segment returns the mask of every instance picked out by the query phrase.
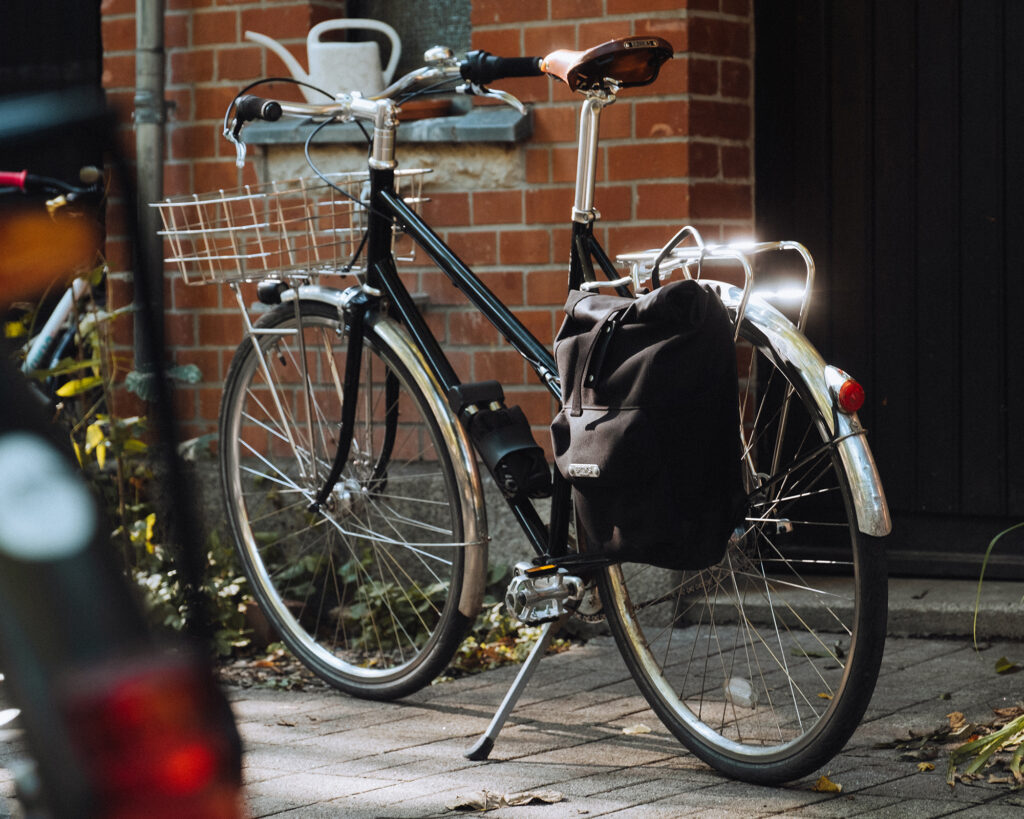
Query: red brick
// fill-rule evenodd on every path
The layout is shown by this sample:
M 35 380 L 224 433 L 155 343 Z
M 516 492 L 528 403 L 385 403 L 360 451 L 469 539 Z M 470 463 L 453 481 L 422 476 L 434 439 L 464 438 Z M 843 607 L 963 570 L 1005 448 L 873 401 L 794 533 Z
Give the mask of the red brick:
M 204 192 L 225 189 L 233 189 L 238 187 L 238 172 L 233 162 L 209 161 L 207 162 L 197 162 L 194 167 L 194 183 L 196 192 Z
M 719 60 L 709 59 L 691 58 L 689 62 L 688 87 L 690 93 L 711 96 L 717 95 L 719 91 Z
M 745 62 L 730 60 L 723 60 L 721 64 L 721 90 L 723 95 L 727 97 L 736 97 L 746 99 L 750 97 L 752 88 L 750 65 Z
M 164 162 L 164 194 L 169 197 L 189 193 L 192 189 L 191 163 Z
M 534 125 L 532 138 L 533 142 L 574 142 L 576 138 L 576 123 L 578 114 L 576 107 L 559 106 L 557 107 L 542 107 L 534 109 Z
M 694 217 L 707 219 L 716 218 L 734 219 L 739 218 L 750 218 L 753 212 L 752 201 L 752 186 L 748 184 L 697 183 L 690 188 L 691 211 Z
M 485 272 L 478 274 L 480 279 L 489 290 L 496 295 L 499 300 L 508 305 L 513 306 L 522 304 L 524 300 L 523 283 L 523 273 L 519 271 L 497 273 Z
M 211 157 L 216 155 L 217 145 L 217 136 L 212 128 L 207 125 L 190 126 L 177 125 L 170 130 L 169 139 L 172 158 L 182 158 Z
M 687 142 L 665 140 L 658 142 L 648 142 L 608 147 L 608 180 L 622 180 L 683 177 L 688 175 L 689 169 Z
M 237 48 L 222 48 L 217 51 L 216 76 L 218 80 L 247 83 L 263 74 L 262 61 L 262 49 L 251 47 L 241 47 Z
M 133 56 L 105 56 L 103 60 L 102 83 L 105 88 L 119 88 L 134 87 L 135 81 L 135 61 Z
M 750 148 L 743 146 L 722 146 L 721 150 L 723 175 L 728 178 L 751 178 L 753 173 Z
M 449 333 L 448 344 L 495 345 L 499 338 L 497 332 L 484 316 L 475 310 L 469 311 L 454 311 L 449 314 L 448 321 Z
M 547 183 L 550 179 L 550 151 L 545 148 L 538 149 L 532 148 L 528 148 L 526 152 L 526 182 L 530 184 L 542 184 Z
M 602 0 L 557 0 L 551 4 L 551 19 L 569 19 L 598 18 L 602 16 L 604 12 Z
M 517 316 L 524 326 L 543 344 L 552 345 L 554 338 L 555 325 L 554 312 L 549 309 L 539 309 L 521 311 L 517 312 Z M 557 320 L 561 322 L 562 317 L 560 313 Z
M 703 100 L 691 100 L 690 105 L 690 114 L 691 134 L 695 136 L 718 137 L 740 140 L 749 138 L 751 132 L 752 110 L 750 105 Z
M 551 182 L 574 182 L 576 177 L 577 157 L 577 149 L 573 148 L 556 148 L 551 151 L 552 166 L 551 171 Z
M 545 264 L 551 261 L 550 250 L 550 235 L 547 230 L 539 229 L 516 231 L 502 231 L 500 238 L 500 256 L 502 264 Z
M 522 27 L 515 27 L 482 31 L 474 30 L 472 34 L 472 45 L 474 49 L 484 50 L 500 56 L 522 56 Z
M 120 18 L 110 19 L 103 19 L 101 28 L 103 49 L 107 53 L 119 51 L 129 51 L 135 49 L 136 22 L 134 18 Z
M 435 227 L 466 226 L 470 224 L 470 214 L 469 195 L 465 193 L 441 193 L 430 193 L 430 200 L 421 206 L 421 212 L 424 220 Z
M 637 36 L 653 36 L 660 37 L 668 41 L 675 51 L 693 50 L 689 39 L 688 30 L 689 23 L 688 19 L 680 17 L 665 17 L 637 19 L 635 32 Z
M 531 271 L 526 274 L 526 285 L 528 293 L 528 303 L 532 306 L 536 307 L 548 305 L 557 306 L 564 304 L 568 291 L 567 267 L 555 270 Z
M 238 41 L 242 34 L 238 29 L 239 16 L 237 11 L 233 10 L 226 11 L 219 10 L 197 12 L 192 15 L 192 45 L 232 44 Z
M 718 176 L 720 168 L 719 159 L 719 145 L 715 143 L 695 141 L 689 143 L 690 159 L 689 177 L 694 178 L 714 178 Z
M 560 24 L 535 28 L 528 28 L 524 30 L 524 51 L 526 55 L 535 56 L 544 56 L 557 49 L 577 49 L 576 33 L 575 26 Z M 503 4 L 506 0 L 500 0 Z M 515 4 L 507 3 L 511 6 Z
M 746 17 L 749 17 L 751 13 L 751 0 L 722 0 L 722 13 Z
M 525 220 L 529 225 L 538 224 L 562 223 L 570 220 L 573 201 L 573 187 L 552 188 L 526 190 L 526 213 Z
M 473 193 L 472 199 L 473 225 L 497 224 L 521 224 L 523 219 L 522 210 L 522 192 L 518 190 L 511 191 L 499 191 L 477 192 Z
M 164 20 L 164 44 L 166 49 L 185 48 L 189 46 L 189 16 L 184 14 L 166 14 Z
M 311 26 L 309 7 L 304 4 L 288 6 L 277 4 L 266 8 L 243 9 L 241 13 L 241 24 L 240 29 L 242 33 L 249 30 L 268 35 L 279 41 L 292 39 L 301 40 L 303 44 Z
M 170 76 L 171 83 L 205 82 L 213 80 L 214 54 L 212 50 L 189 49 L 185 51 L 169 54 L 169 61 L 171 69 Z
M 690 216 L 689 186 L 682 183 L 674 184 L 650 184 L 637 186 L 637 220 L 662 220 L 666 219 L 683 220 Z
M 517 0 L 513 3 L 506 0 L 473 0 L 471 15 L 471 22 L 474 27 L 481 25 L 489 25 L 513 22 L 530 22 L 548 19 L 547 5 L 547 0 Z
M 496 264 L 497 258 L 497 241 L 496 234 L 493 230 L 468 232 L 452 231 L 447 232 L 446 243 L 471 267 Z
M 663 246 L 671 237 L 672 230 L 664 225 L 651 226 L 621 225 L 609 227 L 606 246 L 612 250 L 611 255 L 618 253 L 639 251 Z
M 244 327 L 241 317 L 237 312 L 222 312 L 206 312 L 198 315 L 198 343 L 202 346 L 226 346 L 233 348 L 243 339 Z
M 195 118 L 199 120 L 206 120 L 211 119 L 221 121 L 225 112 L 232 101 L 237 91 L 234 87 L 222 87 L 204 87 L 195 89 Z
M 650 11 L 675 10 L 686 8 L 689 3 L 685 0 L 607 0 L 607 14 L 632 14 L 637 16 Z
M 612 40 L 630 36 L 632 32 L 632 25 L 630 20 L 617 20 L 613 21 L 603 20 L 581 23 L 579 27 L 578 36 L 579 47 L 585 50 Z
M 220 308 L 220 301 L 221 287 L 197 286 L 186 284 L 184 280 L 180 275 L 175 264 L 165 276 L 171 280 L 171 287 L 172 295 L 167 305 L 172 305 L 174 310 L 205 308 Z
M 193 100 L 191 87 L 171 87 L 165 90 L 165 97 L 169 103 L 168 118 L 170 123 L 186 123 L 195 119 Z
M 473 378 L 478 381 L 489 380 L 498 380 L 505 385 L 526 383 L 525 378 L 525 363 L 521 356 L 514 351 L 502 350 L 494 351 L 477 351 L 472 354 Z
M 165 315 L 165 328 L 167 343 L 174 347 L 188 347 L 196 344 L 196 326 L 194 314 L 189 313 L 170 313 Z
M 445 274 L 431 271 L 421 274 L 419 289 L 428 295 L 430 306 L 442 306 L 464 304 L 466 299 Z
M 633 119 L 633 103 L 621 99 L 601 112 L 600 125 L 600 139 L 627 139 L 632 137 Z
M 631 186 L 623 185 L 598 185 L 595 195 L 596 206 L 601 215 L 603 221 L 625 221 L 632 218 L 632 205 L 633 195 Z
M 684 136 L 689 134 L 689 108 L 686 101 L 676 100 L 677 101 L 636 102 L 635 107 L 636 113 L 635 118 L 637 139 L 677 136 Z
M 750 57 L 751 25 L 745 21 L 738 22 L 703 16 L 694 16 L 689 19 L 689 48 L 692 52 L 718 56 L 741 57 Z

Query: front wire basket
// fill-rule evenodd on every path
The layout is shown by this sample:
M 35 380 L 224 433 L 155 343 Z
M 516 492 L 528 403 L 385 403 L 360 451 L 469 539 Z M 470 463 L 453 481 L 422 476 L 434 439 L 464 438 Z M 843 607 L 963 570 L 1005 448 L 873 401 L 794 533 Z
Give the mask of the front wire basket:
M 312 276 L 360 269 L 348 266 L 362 243 L 366 227 L 366 203 L 369 197 L 368 172 L 351 172 L 307 178 L 245 186 L 238 189 L 175 197 L 153 205 L 160 211 L 171 254 L 165 261 L 175 263 L 187 284 L 224 283 L 274 278 L 286 272 Z M 422 179 L 429 169 L 396 170 L 395 188 L 416 211 L 422 200 Z M 393 232 L 393 246 L 399 232 L 397 228 Z

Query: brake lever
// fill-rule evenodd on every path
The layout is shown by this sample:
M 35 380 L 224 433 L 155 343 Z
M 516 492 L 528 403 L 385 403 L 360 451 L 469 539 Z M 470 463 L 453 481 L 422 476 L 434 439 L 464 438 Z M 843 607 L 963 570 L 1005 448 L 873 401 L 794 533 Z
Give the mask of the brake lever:
M 244 168 L 247 149 L 245 142 L 240 139 L 240 135 L 243 123 L 236 118 L 232 118 L 231 125 L 224 128 L 224 137 L 235 146 L 236 154 L 236 166 L 239 168 Z
M 527 110 L 524 104 L 519 100 L 508 92 L 498 89 L 489 89 L 468 81 L 455 89 L 456 93 L 487 97 L 491 97 L 512 107 L 522 115 L 526 115 Z

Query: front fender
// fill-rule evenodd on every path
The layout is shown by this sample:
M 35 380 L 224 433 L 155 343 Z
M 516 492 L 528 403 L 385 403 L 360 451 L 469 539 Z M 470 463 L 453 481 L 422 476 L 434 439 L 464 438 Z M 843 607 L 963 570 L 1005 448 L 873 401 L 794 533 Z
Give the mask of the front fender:
M 866 438 L 866 433 L 856 415 L 839 412 L 826 377 L 827 365 L 818 352 L 789 319 L 765 301 L 754 296 L 747 303 L 743 316 L 743 328 L 747 337 L 758 343 L 788 377 L 796 390 L 818 407 L 827 435 L 834 441 L 848 477 L 855 507 L 858 527 L 865 534 L 878 537 L 891 533 L 892 523 L 880 477 Z M 741 303 L 743 291 L 726 283 L 701 279 L 703 283 L 712 288 L 720 295 L 724 304 L 735 314 Z
M 483 603 L 486 581 L 488 557 L 488 532 L 485 501 L 479 472 L 467 434 L 451 410 L 448 400 L 424 358 L 403 326 L 394 320 L 375 313 L 369 320 L 369 325 L 380 339 L 389 346 L 405 367 L 425 398 L 442 434 L 444 444 L 452 458 L 456 484 L 461 491 L 460 505 L 465 545 L 463 584 L 458 606 L 460 613 L 471 619 L 476 617 Z M 345 291 L 314 285 L 303 285 L 298 288 L 299 299 L 318 301 L 343 311 L 346 300 Z M 294 301 L 295 290 L 282 292 L 282 301 Z

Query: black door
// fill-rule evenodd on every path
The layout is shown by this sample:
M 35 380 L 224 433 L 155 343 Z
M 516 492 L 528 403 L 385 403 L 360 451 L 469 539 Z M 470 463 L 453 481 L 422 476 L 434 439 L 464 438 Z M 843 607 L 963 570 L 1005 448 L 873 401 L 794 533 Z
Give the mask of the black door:
M 1024 366 L 1016 333 L 1024 308 L 1024 4 L 1011 0 L 758 0 L 756 7 L 756 207 L 759 238 L 795 238 L 810 247 L 819 270 L 809 334 L 826 358 L 862 381 L 869 397 L 862 413 L 896 522 L 889 549 L 893 573 L 975 577 L 991 537 L 1024 517 L 1024 439 L 1018 425 L 1024 414 Z M 1024 535 L 1014 534 L 998 545 L 988 571 L 994 576 L 1024 578 Z

